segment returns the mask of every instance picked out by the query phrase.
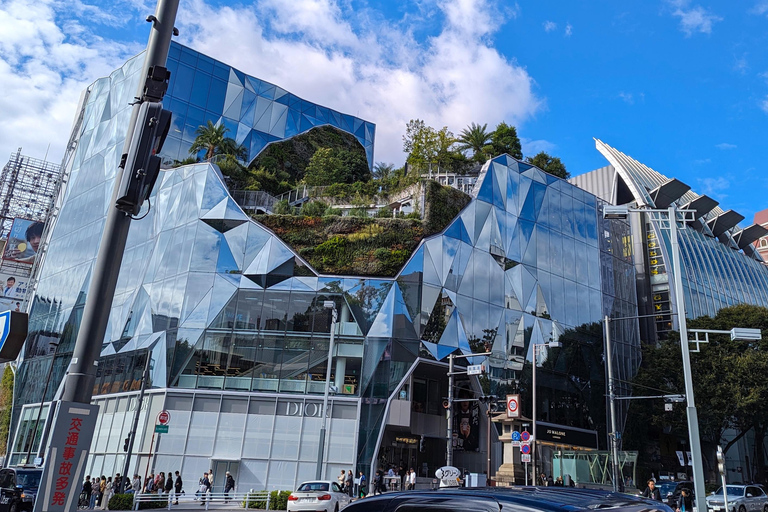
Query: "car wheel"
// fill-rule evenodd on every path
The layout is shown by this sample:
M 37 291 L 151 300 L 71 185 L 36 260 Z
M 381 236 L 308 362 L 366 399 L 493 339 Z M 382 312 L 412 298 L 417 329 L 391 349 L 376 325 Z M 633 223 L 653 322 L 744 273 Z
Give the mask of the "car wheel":
M 746 507 L 745 509 L 744 505 L 741 505 L 738 510 L 740 511 L 738 512 L 746 512 Z
M 764 506 L 763 511 L 764 512 L 768 512 L 768 504 Z
M 10 512 L 17 512 L 17 504 L 14 503 L 10 506 L 9 511 Z
M 338 502 L 335 507 L 335 512 L 339 512 L 339 507 Z

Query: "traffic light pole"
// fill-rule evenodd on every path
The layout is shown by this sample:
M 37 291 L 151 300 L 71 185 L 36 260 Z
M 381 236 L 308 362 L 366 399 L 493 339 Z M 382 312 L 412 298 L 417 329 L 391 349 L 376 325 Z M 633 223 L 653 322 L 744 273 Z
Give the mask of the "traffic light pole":
M 129 434 L 126 457 L 122 481 L 120 485 L 119 493 L 123 493 L 129 478 L 130 464 L 131 455 L 133 450 L 136 435 L 142 407 L 150 368 L 151 356 L 151 349 L 147 351 L 145 364 L 140 392 L 137 401 L 136 409 L 134 415 L 132 428 Z M 141 490 L 134 490 L 135 493 Z

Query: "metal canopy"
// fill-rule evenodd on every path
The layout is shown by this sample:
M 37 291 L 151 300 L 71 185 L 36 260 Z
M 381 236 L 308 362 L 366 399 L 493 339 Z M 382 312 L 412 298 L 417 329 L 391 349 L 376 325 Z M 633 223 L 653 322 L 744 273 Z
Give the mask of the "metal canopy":
M 714 235 L 716 237 L 724 233 L 729 229 L 734 227 L 746 217 L 732 210 L 729 210 L 711 219 L 707 222 Z
M 695 217 L 697 218 L 701 217 L 705 215 L 711 211 L 720 204 L 715 200 L 706 195 L 702 195 L 697 198 L 683 206 L 682 209 L 695 210 L 696 212 Z
M 739 248 L 739 249 L 743 249 L 768 233 L 768 229 L 758 224 L 753 224 L 735 233 L 733 237 Z
M 672 178 L 649 192 L 649 194 L 654 203 L 657 208 L 667 208 L 675 201 L 682 197 L 687 192 L 690 190 L 690 186 L 675 178 Z

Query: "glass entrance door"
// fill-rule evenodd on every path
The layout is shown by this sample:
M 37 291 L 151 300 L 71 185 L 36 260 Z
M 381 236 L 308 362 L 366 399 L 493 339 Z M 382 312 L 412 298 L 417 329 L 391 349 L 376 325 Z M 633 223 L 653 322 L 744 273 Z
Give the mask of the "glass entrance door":
M 225 488 L 226 472 L 230 472 L 235 482 L 235 488 L 237 488 L 239 465 L 239 461 L 232 461 L 212 460 L 212 468 L 214 471 L 214 478 L 212 492 L 215 493 L 223 493 Z

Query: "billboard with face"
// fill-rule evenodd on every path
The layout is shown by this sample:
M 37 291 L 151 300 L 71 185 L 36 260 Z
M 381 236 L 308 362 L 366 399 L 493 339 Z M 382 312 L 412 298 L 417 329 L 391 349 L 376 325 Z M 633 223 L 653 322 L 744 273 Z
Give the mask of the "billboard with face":
M 7 261 L 11 261 L 19 263 L 32 265 L 39 249 L 43 232 L 44 225 L 42 222 L 38 222 L 27 219 L 15 218 L 9 234 L 8 239 L 3 255 L 3 259 Z

